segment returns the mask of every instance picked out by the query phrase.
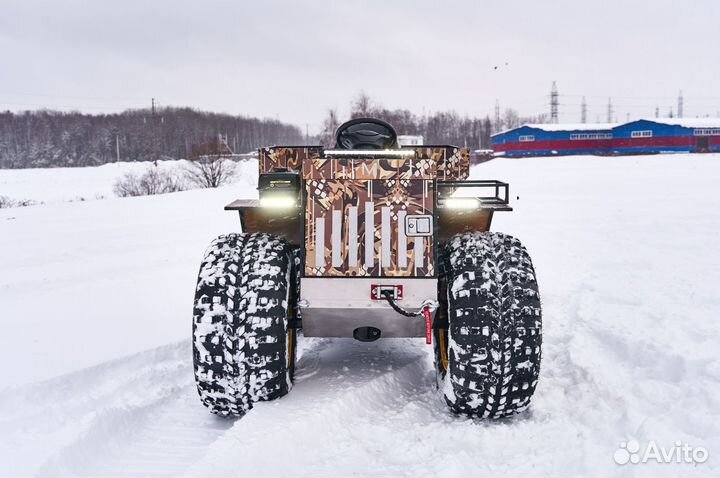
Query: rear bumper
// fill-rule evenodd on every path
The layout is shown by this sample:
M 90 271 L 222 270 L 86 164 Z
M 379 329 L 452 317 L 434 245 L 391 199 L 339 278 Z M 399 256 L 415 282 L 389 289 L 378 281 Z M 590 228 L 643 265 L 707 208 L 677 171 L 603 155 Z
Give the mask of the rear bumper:
M 403 299 L 398 301 L 398 305 L 413 311 L 418 310 L 426 299 L 437 299 L 437 279 L 403 278 L 301 278 L 301 298 L 308 304 L 302 310 L 303 335 L 310 337 L 353 337 L 353 331 L 359 327 L 374 327 L 381 330 L 382 337 L 425 337 L 423 317 L 409 318 L 401 315 L 393 310 L 385 300 L 372 300 L 370 293 L 372 284 L 383 285 L 403 285 Z

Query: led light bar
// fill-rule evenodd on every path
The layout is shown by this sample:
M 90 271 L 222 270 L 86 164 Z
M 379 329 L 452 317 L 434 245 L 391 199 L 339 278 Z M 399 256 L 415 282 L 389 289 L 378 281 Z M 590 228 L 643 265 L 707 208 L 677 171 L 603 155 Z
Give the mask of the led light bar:
M 342 156 L 398 156 L 396 157 L 415 156 L 415 150 L 324 150 L 325 155 Z

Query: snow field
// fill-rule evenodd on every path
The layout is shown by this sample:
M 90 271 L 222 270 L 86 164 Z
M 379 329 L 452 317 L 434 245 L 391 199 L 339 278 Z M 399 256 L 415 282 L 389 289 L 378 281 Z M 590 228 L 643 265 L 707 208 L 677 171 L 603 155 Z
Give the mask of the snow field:
M 529 412 L 513 419 L 486 423 L 449 414 L 435 391 L 430 348 L 422 340 L 400 339 L 364 344 L 348 339 L 303 340 L 296 383 L 288 397 L 259 405 L 242 419 L 229 421 L 210 416 L 200 404 L 193 381 L 189 341 L 192 298 L 198 266 L 204 250 L 215 235 L 238 230 L 237 216 L 221 209 L 234 198 L 254 196 L 254 177 L 248 173 L 233 186 L 150 197 L 53 204 L 0 210 L 0 358 L 3 364 L 0 391 L 0 476 L 556 476 L 716 476 L 720 467 L 720 321 L 720 256 L 716 242 L 720 228 L 720 155 L 680 155 L 650 157 L 499 159 L 473 168 L 472 177 L 510 181 L 514 212 L 494 214 L 493 229 L 520 237 L 533 258 L 543 302 L 544 350 L 539 386 Z M 710 458 L 703 465 L 671 464 L 617 465 L 612 458 L 620 443 L 631 438 L 671 447 L 677 440 L 708 448 Z M 44 169 L 21 189 L 23 199 L 35 199 L 51 180 Z M 6 171 L 0 171 L 0 190 Z

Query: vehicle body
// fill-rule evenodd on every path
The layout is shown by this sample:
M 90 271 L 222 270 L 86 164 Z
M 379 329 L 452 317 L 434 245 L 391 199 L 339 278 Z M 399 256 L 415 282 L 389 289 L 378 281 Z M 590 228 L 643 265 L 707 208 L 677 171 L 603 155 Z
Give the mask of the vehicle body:
M 445 376 L 458 356 L 447 349 L 452 331 L 449 317 L 463 296 L 448 295 L 448 282 L 456 279 L 458 284 L 474 280 L 476 275 L 452 264 L 451 242 L 459 251 L 474 244 L 486 250 L 492 236 L 480 236 L 489 230 L 494 212 L 509 211 L 509 184 L 495 180 L 469 181 L 470 151 L 461 147 L 428 145 L 397 147 L 395 130 L 382 121 L 361 118 L 347 123 L 338 130 L 336 148 L 328 149 L 316 146 L 284 146 L 259 149 L 259 199 L 233 201 L 224 209 L 238 212 L 244 235 L 266 235 L 288 246 L 294 280 L 287 282 L 287 343 L 295 343 L 298 328 L 305 337 L 352 337 L 364 341 L 401 337 L 425 337 L 429 344 L 434 336 L 440 376 Z M 536 374 L 540 358 L 539 336 L 534 350 L 533 369 Z M 490 337 L 489 328 L 478 328 L 477 334 L 502 341 L 500 337 Z M 487 347 L 478 346 L 474 356 L 488 355 Z M 467 331 L 475 327 L 457 323 L 457 331 Z M 485 416 L 498 416 L 510 414 L 491 412 Z M 476 268 L 487 267 L 473 258 Z M 456 406 L 455 411 L 469 412 Z M 483 414 L 470 409 L 469 414 Z M 537 288 L 531 273 L 536 297 Z

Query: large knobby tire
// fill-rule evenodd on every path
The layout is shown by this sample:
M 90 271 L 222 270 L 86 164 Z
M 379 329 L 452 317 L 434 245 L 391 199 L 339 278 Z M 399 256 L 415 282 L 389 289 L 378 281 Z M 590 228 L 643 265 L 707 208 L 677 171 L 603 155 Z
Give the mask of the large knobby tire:
M 435 356 L 440 388 L 450 409 L 456 413 L 487 418 L 503 418 L 519 413 L 528 407 L 538 381 L 541 356 L 542 329 L 541 306 L 534 269 L 527 251 L 515 237 L 499 233 L 484 232 L 458 235 L 449 240 L 443 255 L 439 290 L 441 306 L 436 320 L 440 325 L 435 328 Z
M 292 307 L 291 301 L 294 294 L 293 252 L 285 241 L 267 234 L 230 234 L 219 237 L 211 243 L 201 264 L 195 296 L 193 324 L 193 353 L 196 382 L 201 401 L 214 413 L 225 416 L 239 416 L 251 409 L 254 403 L 284 396 L 291 389 L 296 337 L 294 328 L 288 328 L 288 321 Z

